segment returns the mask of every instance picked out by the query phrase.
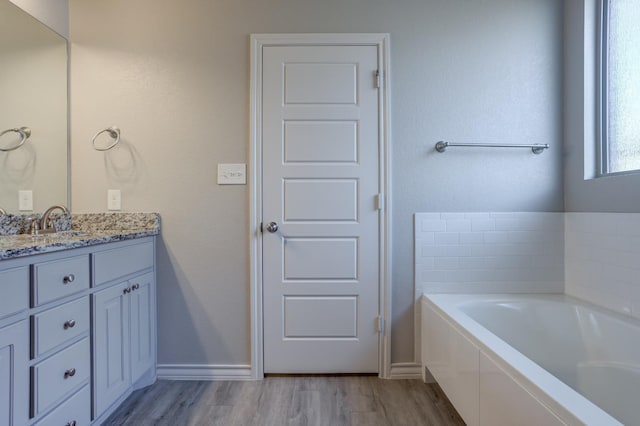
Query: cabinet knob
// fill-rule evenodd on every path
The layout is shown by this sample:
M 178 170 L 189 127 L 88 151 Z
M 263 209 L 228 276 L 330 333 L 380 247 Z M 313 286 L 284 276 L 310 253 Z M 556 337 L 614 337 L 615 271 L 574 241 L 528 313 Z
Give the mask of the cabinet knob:
M 64 329 L 66 330 L 72 328 L 76 325 L 76 321 L 72 319 L 73 320 L 69 320 L 64 323 Z
M 131 292 L 132 291 L 131 288 L 132 287 L 128 287 L 123 290 L 123 294 L 127 294 Z
M 65 425 L 68 426 L 76 426 L 77 422 L 74 420 L 69 422 Z
M 64 284 L 66 284 L 74 282 L 75 278 L 74 274 L 71 274 L 64 276 L 63 281 Z
M 71 377 L 75 376 L 76 372 L 76 369 L 74 368 L 72 368 L 64 372 L 64 378 L 67 379 Z
M 140 288 L 140 284 L 139 283 L 135 283 L 132 287 L 132 291 L 136 290 Z

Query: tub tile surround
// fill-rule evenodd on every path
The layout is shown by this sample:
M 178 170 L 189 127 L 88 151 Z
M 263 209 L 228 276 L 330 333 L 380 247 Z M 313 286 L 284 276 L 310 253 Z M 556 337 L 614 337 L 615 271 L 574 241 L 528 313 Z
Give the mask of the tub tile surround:
M 569 295 L 612 310 L 640 318 L 640 235 L 640 213 L 565 213 L 565 292 Z
M 95 213 L 77 214 L 70 214 L 70 220 L 64 218 L 57 227 L 58 231 L 76 231 L 71 233 L 44 234 L 36 237 L 29 235 L 30 223 L 37 215 L 10 215 L 0 218 L 0 260 L 27 256 L 35 254 L 69 249 L 158 235 L 160 231 L 160 217 L 158 213 Z
M 640 319 L 640 213 L 596 213 L 592 212 L 542 213 L 456 213 L 415 213 L 415 272 L 416 294 L 429 293 L 562 293 Z
M 416 213 L 414 217 L 415 241 L 415 276 L 417 293 L 548 293 L 562 293 L 564 289 L 564 213 L 530 212 L 496 213 L 492 212 L 458 213 L 437 212 L 433 213 Z

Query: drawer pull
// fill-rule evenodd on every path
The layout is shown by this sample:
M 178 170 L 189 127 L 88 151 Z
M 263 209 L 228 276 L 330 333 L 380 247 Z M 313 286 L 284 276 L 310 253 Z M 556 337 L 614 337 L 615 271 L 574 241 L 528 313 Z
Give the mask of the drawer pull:
M 64 323 L 64 329 L 66 330 L 72 328 L 76 325 L 76 321 L 72 319 L 73 320 L 69 320 Z
M 76 369 L 74 368 L 72 368 L 64 372 L 64 378 L 67 379 L 71 377 L 75 376 L 76 372 Z
M 126 288 L 123 290 L 123 294 L 127 294 L 131 292 L 132 291 L 131 287 L 127 287 L 129 288 Z
M 77 422 L 74 420 L 69 422 L 65 425 L 68 426 L 76 426 Z
M 63 284 L 68 284 L 74 282 L 75 278 L 74 274 L 69 274 L 63 278 Z
M 140 288 L 140 284 L 138 283 L 134 284 L 132 287 L 132 291 L 136 290 Z

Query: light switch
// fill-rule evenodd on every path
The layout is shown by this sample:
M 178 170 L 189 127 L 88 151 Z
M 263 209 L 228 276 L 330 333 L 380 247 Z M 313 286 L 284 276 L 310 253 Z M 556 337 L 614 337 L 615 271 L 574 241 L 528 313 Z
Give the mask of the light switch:
M 218 176 L 217 183 L 220 185 L 246 185 L 246 164 L 218 164 Z
M 33 194 L 32 190 L 19 190 L 18 193 L 19 200 L 18 201 L 20 211 L 33 211 Z
M 108 190 L 108 210 L 121 210 L 121 191 L 117 189 L 112 189 Z

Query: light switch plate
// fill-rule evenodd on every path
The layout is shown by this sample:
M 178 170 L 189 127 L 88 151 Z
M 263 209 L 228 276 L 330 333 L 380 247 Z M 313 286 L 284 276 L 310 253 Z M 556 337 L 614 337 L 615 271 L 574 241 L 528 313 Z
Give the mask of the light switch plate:
M 32 190 L 19 190 L 18 193 L 19 201 L 18 199 L 19 205 L 19 211 L 33 211 L 33 194 Z
M 108 210 L 121 210 L 121 191 L 117 189 L 112 189 L 108 190 Z
M 217 183 L 220 185 L 246 185 L 246 164 L 218 164 L 217 175 Z

